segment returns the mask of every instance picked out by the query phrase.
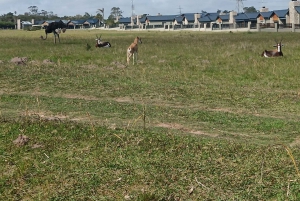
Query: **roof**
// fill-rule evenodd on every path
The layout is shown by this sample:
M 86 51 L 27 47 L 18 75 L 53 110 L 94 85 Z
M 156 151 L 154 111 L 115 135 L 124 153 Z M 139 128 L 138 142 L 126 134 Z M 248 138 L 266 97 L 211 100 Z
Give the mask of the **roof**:
M 53 22 L 55 22 L 55 20 L 46 20 L 48 21 L 44 21 L 49 24 Z
M 179 16 L 177 15 L 163 15 L 159 16 L 146 16 L 146 19 L 153 22 L 154 21 L 161 21 L 159 22 L 166 21 L 174 21 L 175 18 Z
M 177 17 L 175 17 L 175 19 L 177 22 L 178 23 L 182 23 L 183 19 L 183 17 L 179 16 Z
M 39 20 L 41 21 L 35 21 L 34 24 L 37 25 L 41 25 L 46 21 L 43 20 Z
M 286 9 L 282 10 L 274 10 L 273 12 L 281 19 L 285 19 L 287 14 L 289 13 L 289 9 Z
M 99 19 L 93 19 L 95 18 L 86 20 L 88 23 L 94 24 L 99 22 Z
M 65 24 L 66 24 L 71 20 L 60 20 Z
M 274 12 L 273 11 L 269 11 L 267 12 L 260 12 L 261 15 L 265 18 L 271 18 L 271 16 L 272 16 Z
M 207 13 L 204 15 L 210 16 L 208 17 L 212 20 L 217 20 L 218 16 L 219 18 L 219 13 Z
M 145 23 L 146 19 L 146 17 L 143 17 L 139 19 L 140 23 Z
M 228 14 L 221 14 L 223 15 L 219 15 L 219 18 L 223 19 L 221 20 L 224 21 L 229 21 L 230 15 Z
M 299 13 L 300 13 L 300 6 L 295 6 L 295 10 Z
M 249 20 L 257 20 L 257 19 L 260 14 L 259 12 L 251 12 L 249 13 L 245 13 Z
M 198 17 L 198 21 L 201 22 L 211 22 L 216 21 L 219 16 L 219 14 L 217 13 L 203 13 L 199 19 Z
M 187 21 L 191 21 L 194 22 L 195 18 L 193 17 L 196 15 L 189 13 L 187 14 L 183 14 L 183 19 L 184 17 Z
M 120 23 L 131 23 L 131 17 L 127 17 L 123 18 L 121 18 L 117 21 Z
M 235 21 L 238 22 L 245 21 L 249 21 L 249 17 L 244 13 L 238 13 L 235 17 Z
M 212 20 L 207 16 L 200 16 L 202 17 L 198 18 L 198 21 L 201 22 L 211 22 Z
M 69 25 L 70 23 L 75 25 L 79 25 L 84 23 L 86 20 L 81 20 L 83 19 L 79 20 L 73 20 L 68 22 Z
M 28 21 L 22 21 L 21 23 L 24 25 L 32 25 L 32 23 Z

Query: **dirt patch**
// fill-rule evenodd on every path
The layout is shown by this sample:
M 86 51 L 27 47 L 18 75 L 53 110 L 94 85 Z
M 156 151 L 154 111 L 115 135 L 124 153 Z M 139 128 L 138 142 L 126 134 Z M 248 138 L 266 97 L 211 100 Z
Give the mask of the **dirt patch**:
M 25 111 L 27 112 L 20 114 L 23 116 L 25 116 L 38 119 L 51 120 L 65 120 L 69 118 L 68 116 L 64 115 L 48 115 L 44 112 L 39 112 L 29 111 Z
M 167 128 L 180 130 L 184 128 L 182 125 L 174 123 L 169 124 L 167 123 L 161 123 L 156 126 L 158 127 Z
M 62 97 L 70 99 L 81 99 L 90 101 L 94 100 L 98 100 L 98 98 L 91 96 L 84 96 L 72 94 L 64 94 Z
M 210 109 L 210 111 L 222 112 L 231 113 L 235 113 L 228 108 L 212 108 L 214 109 Z
M 28 60 L 28 58 L 26 57 L 15 57 L 11 59 L 11 63 L 13 63 L 17 65 L 26 65 L 26 64 Z
M 180 124 L 174 123 L 160 123 L 155 126 L 158 127 L 172 129 L 178 130 L 193 134 L 199 135 L 203 135 L 213 137 L 217 137 L 220 135 L 216 134 L 208 133 L 198 130 L 192 130 L 187 128 Z
M 56 63 L 52 61 L 53 60 L 48 59 L 44 59 L 42 63 L 46 65 L 53 65 Z
M 296 147 L 300 146 L 300 138 L 299 137 L 295 139 L 290 145 L 292 147 Z
M 122 68 L 120 69 L 126 68 L 126 65 L 122 64 L 121 62 L 115 61 L 111 63 L 111 65 L 117 67 L 118 68 Z
M 31 149 L 32 147 L 32 149 L 43 148 L 44 146 L 45 145 L 37 144 L 33 144 L 35 145 L 32 145 Z
M 115 99 L 116 102 L 125 103 L 132 103 L 133 101 L 133 99 L 129 97 L 120 97 Z
M 83 65 L 82 68 L 90 69 L 94 69 L 98 68 L 98 66 L 93 64 L 88 64 L 90 65 Z
M 30 140 L 29 137 L 28 137 L 25 135 L 20 134 L 17 139 L 16 139 L 12 142 L 17 146 L 22 146 L 26 145 L 29 141 Z

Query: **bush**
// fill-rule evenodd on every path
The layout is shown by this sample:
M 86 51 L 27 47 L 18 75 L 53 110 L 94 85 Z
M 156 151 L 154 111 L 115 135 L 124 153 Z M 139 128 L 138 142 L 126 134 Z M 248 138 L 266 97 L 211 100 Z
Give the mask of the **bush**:
M 0 28 L 3 29 L 14 29 L 15 28 L 15 24 L 12 22 L 8 22 L 0 21 Z

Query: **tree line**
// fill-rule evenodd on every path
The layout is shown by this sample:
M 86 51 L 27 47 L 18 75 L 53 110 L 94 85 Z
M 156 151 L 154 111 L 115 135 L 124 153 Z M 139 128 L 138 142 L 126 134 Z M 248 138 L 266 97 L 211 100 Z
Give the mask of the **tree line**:
M 33 18 L 35 21 L 52 20 L 63 19 L 72 20 L 85 19 L 83 20 L 92 19 L 97 19 L 102 22 L 106 24 L 112 26 L 110 25 L 116 24 L 115 19 L 122 17 L 123 12 L 119 7 L 115 7 L 111 8 L 110 13 L 110 14 L 107 19 L 104 19 L 104 8 L 97 9 L 94 14 L 93 14 L 86 12 L 83 15 L 79 14 L 72 16 L 60 16 L 60 17 L 52 11 L 40 10 L 39 10 L 37 6 L 29 6 L 28 9 L 30 11 L 23 13 L 25 14 L 19 14 L 18 15 L 16 11 L 0 15 L 0 28 L 10 28 L 12 29 L 16 27 L 17 19 L 21 19 L 23 21 L 30 21 L 30 23 Z

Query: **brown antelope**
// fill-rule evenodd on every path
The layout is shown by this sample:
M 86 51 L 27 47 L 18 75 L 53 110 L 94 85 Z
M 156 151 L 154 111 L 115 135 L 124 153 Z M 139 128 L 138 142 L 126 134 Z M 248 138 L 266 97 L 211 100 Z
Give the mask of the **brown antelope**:
M 269 50 L 264 50 L 262 54 L 261 53 L 262 58 L 263 56 L 266 57 L 276 57 L 283 56 L 283 54 L 281 50 L 281 48 L 283 45 L 281 43 L 282 39 L 279 43 L 277 42 L 275 43 L 277 44 L 272 47 L 277 47 L 277 49 L 268 51 Z
M 138 43 L 142 43 L 142 41 L 140 37 L 136 37 L 134 40 L 134 42 L 128 47 L 127 52 L 127 63 L 129 66 L 130 58 L 132 55 L 133 57 L 133 66 L 135 62 L 135 58 L 137 61 L 138 53 Z

